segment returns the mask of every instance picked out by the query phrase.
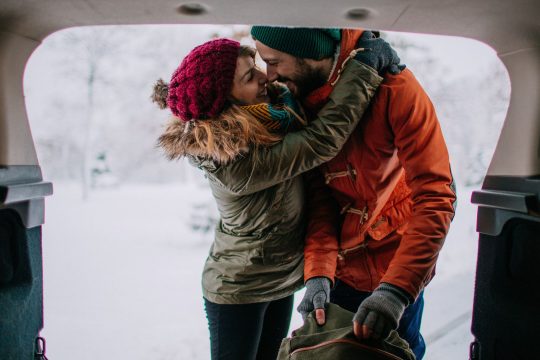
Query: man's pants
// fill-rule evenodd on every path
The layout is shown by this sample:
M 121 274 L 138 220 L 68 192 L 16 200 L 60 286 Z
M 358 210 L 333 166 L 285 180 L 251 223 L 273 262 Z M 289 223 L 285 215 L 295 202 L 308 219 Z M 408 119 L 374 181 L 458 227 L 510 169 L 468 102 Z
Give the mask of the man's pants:
M 415 302 L 407 307 L 400 321 L 397 331 L 402 338 L 408 342 L 415 355 L 417 360 L 421 360 L 425 354 L 426 346 L 420 331 L 424 302 L 422 291 Z M 370 292 L 361 292 L 336 279 L 336 285 L 331 291 L 330 298 L 330 302 L 338 305 L 345 309 L 355 313 L 362 301 L 370 295 Z
M 282 339 L 287 336 L 293 309 L 294 295 L 285 298 L 269 302 L 246 304 L 216 304 L 204 299 L 206 312 L 210 331 L 211 355 L 211 360 L 275 360 L 277 356 Z

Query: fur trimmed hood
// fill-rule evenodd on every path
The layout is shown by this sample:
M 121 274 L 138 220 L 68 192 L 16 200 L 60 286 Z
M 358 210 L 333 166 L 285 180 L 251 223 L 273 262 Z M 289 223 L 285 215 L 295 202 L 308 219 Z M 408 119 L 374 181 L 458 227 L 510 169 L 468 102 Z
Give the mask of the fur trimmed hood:
M 178 159 L 186 156 L 190 156 L 212 160 L 221 164 L 229 162 L 235 159 L 240 155 L 249 152 L 249 143 L 242 128 L 238 126 L 232 126 L 227 121 L 217 120 L 194 120 L 187 122 L 182 121 L 176 117 L 172 117 L 166 127 L 164 132 L 158 139 L 158 144 L 164 151 L 169 160 Z

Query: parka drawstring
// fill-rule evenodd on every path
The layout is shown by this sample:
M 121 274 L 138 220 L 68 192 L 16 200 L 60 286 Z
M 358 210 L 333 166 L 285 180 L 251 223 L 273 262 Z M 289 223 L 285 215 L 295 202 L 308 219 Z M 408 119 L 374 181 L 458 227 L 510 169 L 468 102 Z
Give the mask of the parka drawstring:
M 358 53 L 359 52 L 364 51 L 368 51 L 371 49 L 363 48 L 356 48 L 358 49 L 353 49 L 349 54 L 347 58 L 342 62 L 341 66 L 338 70 L 336 78 L 332 83 L 331 81 L 331 86 L 335 86 L 339 79 L 343 70 L 344 70 L 345 66 L 349 60 L 355 57 Z

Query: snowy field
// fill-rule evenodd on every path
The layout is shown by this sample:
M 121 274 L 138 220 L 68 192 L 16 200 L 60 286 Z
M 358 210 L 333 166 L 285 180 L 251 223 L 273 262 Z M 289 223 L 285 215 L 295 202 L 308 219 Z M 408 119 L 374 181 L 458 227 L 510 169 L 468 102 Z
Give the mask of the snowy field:
M 128 186 L 93 191 L 87 201 L 82 201 L 80 187 L 70 184 L 55 183 L 55 194 L 47 200 L 46 223 L 43 228 L 44 276 L 44 330 L 42 334 L 47 340 L 47 356 L 53 360 L 119 359 L 153 360 L 209 359 L 209 344 L 200 286 L 200 275 L 212 235 L 193 231 L 190 225 L 194 210 L 212 203 L 211 194 L 206 186 L 191 184 Z M 438 264 L 438 274 L 426 290 L 423 333 L 428 343 L 427 360 L 448 360 L 467 359 L 470 340 L 470 324 L 477 243 L 475 230 L 475 207 L 470 204 L 470 189 L 458 189 L 458 211 Z M 301 319 L 295 311 L 291 329 L 301 326 Z M 300 291 L 295 298 L 298 302 L 302 295 Z

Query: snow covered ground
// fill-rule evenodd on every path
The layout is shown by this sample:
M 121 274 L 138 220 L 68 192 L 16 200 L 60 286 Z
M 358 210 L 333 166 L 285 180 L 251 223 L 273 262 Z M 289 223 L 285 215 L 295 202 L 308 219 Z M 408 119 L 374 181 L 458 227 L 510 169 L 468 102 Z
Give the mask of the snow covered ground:
M 44 276 L 44 305 L 45 327 L 42 334 L 47 340 L 47 354 L 50 359 L 59 360 L 113 359 L 154 360 L 209 359 L 209 343 L 200 287 L 200 275 L 212 235 L 193 231 L 189 225 L 194 209 L 212 202 L 211 195 L 207 186 L 191 184 L 128 186 L 94 191 L 87 201 L 82 202 L 80 190 L 76 185 L 56 183 L 54 196 L 47 200 L 46 223 L 43 228 Z M 438 274 L 426 291 L 423 333 L 428 343 L 427 360 L 468 359 L 468 347 L 471 340 L 470 323 L 477 242 L 474 227 L 476 209 L 469 202 L 471 189 L 460 189 L 457 214 L 438 263 Z M 297 328 L 302 322 L 296 311 L 290 329 Z M 297 302 L 301 297 L 301 292 L 296 296 Z

